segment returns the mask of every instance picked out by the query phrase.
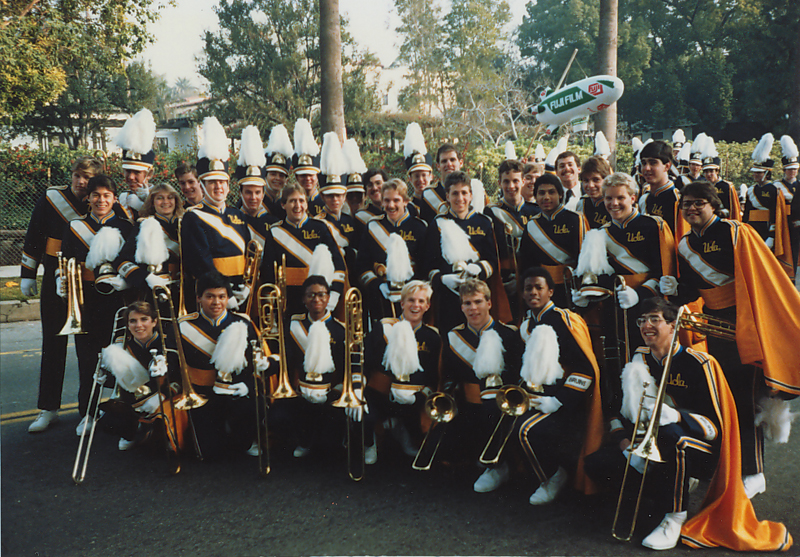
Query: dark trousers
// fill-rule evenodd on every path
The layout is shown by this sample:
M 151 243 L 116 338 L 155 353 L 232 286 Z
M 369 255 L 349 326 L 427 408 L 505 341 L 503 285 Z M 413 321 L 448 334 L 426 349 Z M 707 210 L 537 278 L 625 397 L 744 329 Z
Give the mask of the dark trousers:
M 516 423 L 517 435 L 520 442 L 528 464 L 541 482 L 553 476 L 560 466 L 571 472 L 575 470 L 582 443 L 583 431 L 580 421 L 585 421 L 582 411 L 571 415 L 567 411 L 561 410 L 551 414 L 546 414 L 533 409 L 519 418 Z
M 43 279 L 40 298 L 40 310 L 42 329 L 42 353 L 41 357 L 39 391 L 37 405 L 39 409 L 52 411 L 60 409 L 67 352 L 68 336 L 57 336 L 65 323 L 67 315 L 67 306 L 65 301 L 55 293 L 55 268 L 51 269 L 46 264 Z
M 199 446 L 204 459 L 212 460 L 221 458 L 230 452 L 243 452 L 247 450 L 255 439 L 256 429 L 255 403 L 252 391 L 247 397 L 239 397 L 213 394 L 210 388 L 196 388 L 198 392 L 209 399 L 204 406 L 190 410 Z

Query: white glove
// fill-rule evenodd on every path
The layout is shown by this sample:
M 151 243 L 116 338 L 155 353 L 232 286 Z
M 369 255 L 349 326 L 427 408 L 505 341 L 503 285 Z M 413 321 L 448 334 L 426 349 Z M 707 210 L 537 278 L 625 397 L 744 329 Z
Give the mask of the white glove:
M 66 298 L 67 293 L 66 282 L 66 278 L 60 276 L 60 272 L 57 270 L 55 275 L 56 283 L 56 292 L 58 296 L 62 298 Z
M 589 299 L 581 294 L 579 290 L 572 290 L 572 301 L 573 305 L 584 308 L 588 306 L 589 302 Z
M 550 396 L 541 396 L 532 400 L 532 406 L 542 413 L 551 414 L 559 410 L 562 404 L 556 397 Z
M 381 293 L 385 299 L 390 300 L 391 294 L 390 288 L 388 282 L 383 282 L 385 283 L 380 284 L 379 289 Z
M 662 403 L 662 405 L 659 422 L 659 426 L 664 426 L 680 422 L 680 414 L 677 410 L 672 407 Z
M 144 185 L 140 187 L 139 187 L 135 193 L 136 196 L 143 202 L 144 202 L 149 194 L 150 189 L 148 185 Z
M 465 268 L 467 274 L 473 277 L 478 277 L 481 271 L 481 267 L 475 263 L 468 263 Z
M 443 285 L 455 293 L 458 293 L 458 289 L 464 281 L 459 275 L 455 274 L 446 274 L 441 277 Z
M 220 395 L 244 397 L 249 394 L 249 390 L 246 384 L 240 382 L 231 384 L 216 382 L 213 388 L 213 392 Z
M 145 279 L 147 285 L 153 290 L 157 285 L 168 289 L 170 283 L 169 279 L 153 274 L 154 273 L 149 273 Z
M 309 402 L 313 404 L 324 404 L 327 400 L 327 391 L 320 389 L 313 389 L 300 385 L 301 396 Z
M 617 290 L 618 304 L 624 311 L 633 307 L 639 302 L 639 296 L 633 288 L 626 286 L 624 287 L 618 287 Z
M 668 296 L 673 296 L 677 294 L 678 286 L 678 281 L 674 276 L 665 275 L 660 278 L 659 283 L 659 289 L 661 294 Z
M 255 372 L 260 374 L 266 371 L 269 367 L 269 358 L 261 353 L 261 355 L 254 358 L 254 366 Z
M 414 392 L 410 390 L 391 387 L 391 398 L 393 402 L 400 404 L 406 405 L 410 405 L 414 404 L 416 400 Z
M 774 239 L 772 236 L 765 241 L 766 246 L 770 249 L 773 249 L 774 245 Z
M 154 414 L 159 410 L 161 398 L 162 394 L 158 393 L 146 400 L 143 404 L 136 408 L 136 412 L 142 413 L 148 415 Z
M 327 305 L 327 311 L 332 311 L 337 307 L 340 296 L 340 293 L 331 291 L 329 295 L 329 301 Z
M 246 300 L 250 293 L 250 288 L 243 283 L 240 287 L 232 290 L 234 298 L 238 301 L 239 305 L 243 304 L 245 300 Z
M 20 288 L 24 296 L 29 297 L 33 297 L 38 293 L 37 288 L 36 279 L 25 278 L 21 278 L 20 283 Z
M 149 372 L 152 377 L 161 377 L 166 375 L 168 371 L 167 364 L 166 356 L 162 354 L 158 354 L 153 357 L 150 363 L 149 368 Z
M 125 279 L 118 275 L 114 275 L 103 279 L 102 282 L 112 286 L 114 290 L 119 291 L 127 289 L 129 286 Z
M 229 297 L 226 307 L 229 310 L 237 310 L 239 307 L 239 302 L 235 296 Z
M 355 389 L 354 391 L 357 399 L 364 401 L 363 405 L 357 407 L 351 408 L 345 408 L 345 412 L 348 417 L 354 421 L 361 422 L 363 418 L 363 413 L 369 413 L 368 405 L 364 399 L 362 389 Z
M 644 473 L 644 469 L 645 461 L 640 457 L 636 455 L 631 455 L 630 462 L 631 466 L 641 474 Z M 628 447 L 622 451 L 624 457 L 627 459 L 630 451 Z

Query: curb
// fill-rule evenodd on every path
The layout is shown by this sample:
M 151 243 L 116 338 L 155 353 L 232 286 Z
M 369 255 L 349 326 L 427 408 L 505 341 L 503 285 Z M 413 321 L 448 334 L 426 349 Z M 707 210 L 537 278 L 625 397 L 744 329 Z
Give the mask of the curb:
M 38 299 L 35 300 L 19 301 L 4 301 L 0 302 L 0 323 L 6 323 L 26 321 L 36 321 L 40 320 L 40 303 Z

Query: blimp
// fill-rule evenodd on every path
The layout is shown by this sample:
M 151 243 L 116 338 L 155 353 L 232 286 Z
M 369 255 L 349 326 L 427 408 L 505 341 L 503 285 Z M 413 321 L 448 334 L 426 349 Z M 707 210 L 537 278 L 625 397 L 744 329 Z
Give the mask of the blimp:
M 555 91 L 545 93 L 538 105 L 534 107 L 533 112 L 539 122 L 547 126 L 546 133 L 551 134 L 560 126 L 576 119 L 586 118 L 607 108 L 620 99 L 624 91 L 624 84 L 618 77 L 606 75 L 600 75 L 583 79 L 565 86 Z

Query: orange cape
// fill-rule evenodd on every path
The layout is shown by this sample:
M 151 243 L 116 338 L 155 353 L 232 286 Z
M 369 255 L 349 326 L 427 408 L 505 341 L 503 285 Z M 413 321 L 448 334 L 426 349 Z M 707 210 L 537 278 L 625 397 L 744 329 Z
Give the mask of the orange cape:
M 774 254 L 789 278 L 794 278 L 795 266 L 791 251 L 791 242 L 789 230 L 788 216 L 786 210 L 786 203 L 782 192 L 778 189 L 775 210 L 775 225 Z

